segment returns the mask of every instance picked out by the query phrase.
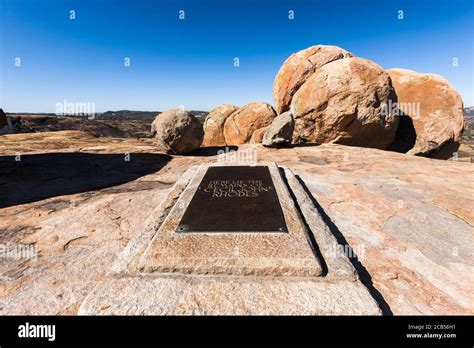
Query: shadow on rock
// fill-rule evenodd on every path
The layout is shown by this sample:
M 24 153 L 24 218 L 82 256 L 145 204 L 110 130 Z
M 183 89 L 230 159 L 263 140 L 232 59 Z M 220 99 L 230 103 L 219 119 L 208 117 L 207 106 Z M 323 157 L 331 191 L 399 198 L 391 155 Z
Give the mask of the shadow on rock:
M 227 153 L 231 151 L 236 151 L 238 150 L 238 146 L 230 145 L 228 146 L 215 146 L 201 147 L 191 152 L 190 155 L 195 156 L 203 156 L 201 157 L 215 156 L 221 154 Z
M 62 153 L 49 153 L 45 154 L 24 155 L 19 158 L 12 156 L 0 156 L 0 208 L 21 204 L 29 203 L 57 196 L 79 193 L 111 187 L 132 181 L 142 176 L 156 172 L 169 162 L 172 157 L 161 154 L 138 153 L 122 154 L 63 153 Z
M 352 257 L 348 258 L 358 273 L 360 281 L 365 285 L 369 292 L 378 304 L 384 316 L 385 315 L 394 315 L 389 305 L 385 300 L 382 295 L 375 287 L 369 273 L 365 267 L 361 262 L 341 232 L 314 197 L 311 192 L 300 177 L 296 176 L 297 179 L 318 211 L 325 223 L 336 238 L 339 244 L 350 247 Z
M 322 144 L 311 142 L 302 142 L 300 143 L 292 143 L 287 145 L 288 148 L 297 148 L 312 147 L 321 145 Z
M 399 117 L 399 122 L 398 126 L 394 140 L 391 145 L 386 150 L 391 151 L 402 153 L 406 153 L 414 147 L 416 142 L 416 131 L 414 127 L 412 118 L 406 114 L 402 113 Z

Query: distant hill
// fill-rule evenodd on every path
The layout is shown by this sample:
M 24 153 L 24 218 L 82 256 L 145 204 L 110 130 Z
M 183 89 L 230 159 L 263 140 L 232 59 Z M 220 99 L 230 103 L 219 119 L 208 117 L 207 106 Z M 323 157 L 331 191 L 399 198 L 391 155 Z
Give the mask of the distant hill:
M 96 115 L 96 119 L 121 120 L 127 119 L 128 120 L 143 120 L 147 119 L 151 120 L 161 113 L 160 111 L 143 111 L 121 110 L 116 111 L 109 111 Z M 205 117 L 208 113 L 207 111 L 191 110 L 190 112 L 197 117 Z
M 142 111 L 120 110 L 117 111 L 107 111 L 103 113 L 96 115 L 96 119 L 106 119 L 113 120 L 113 119 L 117 120 L 121 119 L 122 120 L 127 119 L 125 120 L 148 119 L 153 119 L 162 112 L 156 111 Z
M 108 111 L 101 113 L 96 113 L 94 119 L 103 120 L 153 120 L 162 111 L 145 111 L 123 110 L 119 110 L 115 111 Z M 30 115 L 52 116 L 65 117 L 87 117 L 89 116 L 65 115 L 59 115 L 52 113 L 11 113 L 7 112 L 6 114 L 11 116 Z M 207 116 L 208 112 L 206 111 L 194 110 L 189 111 L 197 117 L 203 117 Z
M 96 113 L 94 118 L 90 118 L 86 116 L 73 116 L 39 113 L 7 113 L 12 122 L 13 130 L 16 133 L 26 133 L 45 132 L 65 130 L 78 130 L 87 132 L 95 136 L 126 137 L 142 138 L 151 137 L 151 124 L 156 116 L 162 112 L 156 111 L 141 111 L 119 110 L 117 111 L 109 111 L 102 113 Z M 208 112 L 191 110 L 191 111 L 202 124 Z
M 474 106 L 470 106 L 472 107 L 467 107 L 463 109 L 464 113 L 464 116 L 467 117 L 474 117 Z
M 14 133 L 27 133 L 46 132 L 66 130 L 76 130 L 83 131 L 95 136 L 124 137 L 128 135 L 118 127 L 94 120 L 90 120 L 84 117 L 73 117 L 50 115 L 38 115 L 10 115 Z

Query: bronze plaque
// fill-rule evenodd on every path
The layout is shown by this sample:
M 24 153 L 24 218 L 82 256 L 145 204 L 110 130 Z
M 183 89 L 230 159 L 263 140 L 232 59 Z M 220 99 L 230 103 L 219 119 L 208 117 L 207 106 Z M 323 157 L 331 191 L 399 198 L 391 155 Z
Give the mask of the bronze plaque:
M 248 232 L 288 232 L 282 209 L 269 170 L 267 166 L 223 166 L 221 167 L 209 167 L 187 208 L 175 232 Z

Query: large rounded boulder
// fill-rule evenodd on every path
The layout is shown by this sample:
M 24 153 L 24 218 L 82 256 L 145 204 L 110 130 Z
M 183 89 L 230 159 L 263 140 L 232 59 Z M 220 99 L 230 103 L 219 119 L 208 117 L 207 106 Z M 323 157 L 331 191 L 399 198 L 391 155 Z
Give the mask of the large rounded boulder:
M 157 115 L 151 126 L 151 131 L 154 136 L 159 149 L 170 154 L 186 154 L 200 147 L 204 134 L 201 124 L 195 116 L 189 112 L 181 109 L 172 109 Z
M 249 143 L 254 133 L 262 128 L 269 126 L 276 116 L 276 113 L 272 106 L 266 103 L 260 102 L 254 102 L 246 105 L 233 112 L 226 120 L 224 126 L 224 136 L 227 145 L 236 145 Z
M 325 65 L 336 60 L 354 56 L 340 47 L 334 46 L 316 45 L 300 51 L 291 55 L 283 64 L 275 77 L 272 94 L 275 102 L 275 110 L 280 114 L 289 110 L 291 101 L 295 93 L 303 84 L 316 70 Z
M 397 102 L 397 98 L 389 76 L 380 66 L 373 62 L 362 58 L 344 58 L 327 64 L 317 69 L 298 90 L 292 98 L 291 111 L 295 119 L 295 129 L 293 135 L 293 142 L 303 142 L 322 143 L 333 142 L 346 145 L 385 149 L 393 142 L 398 124 L 398 118 L 394 116 L 386 106 Z
M 226 144 L 224 133 L 224 125 L 227 118 L 234 112 L 239 108 L 235 105 L 227 104 L 221 104 L 215 108 L 210 111 L 205 120 L 203 125 L 204 133 L 203 146 L 225 146 Z
M 400 114 L 400 125 L 394 142 L 391 147 L 395 151 L 441 159 L 447 159 L 458 149 L 464 127 L 463 102 L 458 92 L 442 76 L 431 74 L 423 74 L 411 70 L 399 69 L 386 70 L 390 76 L 398 98 L 397 110 Z

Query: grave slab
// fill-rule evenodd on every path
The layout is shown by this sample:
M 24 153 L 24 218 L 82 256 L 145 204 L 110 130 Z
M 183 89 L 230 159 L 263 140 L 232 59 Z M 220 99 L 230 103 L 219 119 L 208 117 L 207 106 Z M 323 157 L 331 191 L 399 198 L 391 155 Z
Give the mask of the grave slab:
M 150 243 L 140 261 L 140 271 L 146 273 L 164 273 L 171 272 L 189 274 L 269 275 L 314 276 L 321 276 L 322 266 L 309 239 L 308 233 L 297 211 L 276 165 L 250 167 L 246 166 L 208 166 L 204 165 L 199 168 Z M 269 189 L 255 196 L 239 197 L 212 197 L 212 192 L 208 193 L 202 192 L 209 187 L 209 182 L 224 181 L 229 182 L 248 181 L 260 182 L 253 188 Z M 185 219 L 196 216 L 199 233 L 178 230 L 184 220 L 191 226 L 195 221 Z M 196 193 L 201 200 L 215 200 L 212 204 L 199 203 L 196 199 Z M 244 232 L 235 231 L 232 225 L 243 226 Z M 202 207 L 201 218 L 197 216 L 198 207 Z M 223 193 L 235 192 L 223 189 Z M 242 224 L 241 220 L 252 220 Z M 269 206 L 259 206 L 270 202 Z M 220 217 L 226 221 L 219 222 Z M 213 219 L 217 228 L 212 225 Z M 190 209 L 194 210 L 187 215 Z M 209 231 L 204 231 L 206 226 Z
M 271 163 L 259 163 L 256 171 L 267 172 L 270 178 L 251 178 L 252 170 L 237 170 L 232 165 L 222 170 L 221 166 L 209 164 L 190 168 L 173 187 L 166 198 L 120 255 L 106 279 L 91 291 L 80 307 L 78 313 L 85 315 L 245 315 L 380 315 L 381 311 L 376 301 L 361 281 L 346 254 L 333 252 L 341 246 L 326 224 L 298 179 L 290 169 Z M 252 192 L 270 186 L 277 198 L 270 206 L 281 207 L 285 231 L 276 230 L 282 223 L 277 216 L 269 228 L 254 228 L 260 224 L 254 222 L 240 225 L 244 231 L 240 232 L 221 224 L 219 230 L 208 222 L 220 216 L 213 211 L 210 219 L 201 221 L 201 227 L 191 225 L 194 219 L 186 220 L 186 211 L 198 191 L 208 187 L 211 182 L 211 193 L 217 188 L 219 192 L 241 192 L 242 186 Z M 198 200 L 196 207 L 218 210 L 225 202 L 208 206 Z M 221 168 L 206 178 L 211 168 Z M 220 174 L 225 184 L 215 183 Z M 234 171 L 231 178 L 224 175 L 229 170 Z M 236 214 L 244 214 L 245 209 L 236 209 Z M 183 231 L 178 228 L 184 224 L 190 226 Z M 245 180 L 257 180 L 249 186 Z M 265 210 L 260 210 L 258 214 L 265 214 Z

